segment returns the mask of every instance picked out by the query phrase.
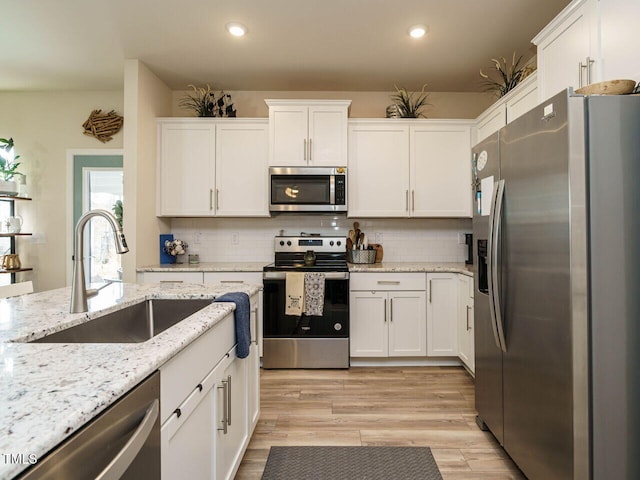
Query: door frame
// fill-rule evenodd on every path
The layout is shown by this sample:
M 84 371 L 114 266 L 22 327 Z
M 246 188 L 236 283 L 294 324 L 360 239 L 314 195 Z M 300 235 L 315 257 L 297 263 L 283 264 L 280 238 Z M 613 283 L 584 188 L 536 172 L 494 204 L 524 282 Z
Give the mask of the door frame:
M 74 185 L 73 181 L 74 169 L 74 156 L 112 156 L 116 155 L 123 156 L 123 148 L 117 149 L 67 149 L 66 174 L 66 225 L 65 229 L 66 233 L 66 258 L 70 260 L 73 254 L 74 231 L 73 214 L 73 205 Z M 66 261 L 66 285 L 70 286 L 72 281 L 73 261 Z

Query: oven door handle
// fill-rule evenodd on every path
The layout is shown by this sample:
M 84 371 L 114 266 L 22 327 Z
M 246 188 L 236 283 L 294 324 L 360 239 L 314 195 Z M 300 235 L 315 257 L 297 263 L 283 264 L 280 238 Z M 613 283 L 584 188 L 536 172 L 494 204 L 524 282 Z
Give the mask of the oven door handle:
M 349 272 L 317 272 L 320 273 L 324 273 L 326 280 L 349 280 Z M 263 279 L 268 280 L 286 280 L 286 272 L 263 272 Z

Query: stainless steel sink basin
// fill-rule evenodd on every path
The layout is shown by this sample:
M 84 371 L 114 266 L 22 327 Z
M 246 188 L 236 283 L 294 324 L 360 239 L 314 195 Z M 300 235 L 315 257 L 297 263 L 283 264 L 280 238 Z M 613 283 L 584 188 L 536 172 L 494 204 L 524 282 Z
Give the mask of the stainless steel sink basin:
M 212 303 L 211 299 L 154 299 L 139 303 L 91 320 L 85 323 L 63 330 L 33 341 L 32 343 L 136 343 L 146 341 Z

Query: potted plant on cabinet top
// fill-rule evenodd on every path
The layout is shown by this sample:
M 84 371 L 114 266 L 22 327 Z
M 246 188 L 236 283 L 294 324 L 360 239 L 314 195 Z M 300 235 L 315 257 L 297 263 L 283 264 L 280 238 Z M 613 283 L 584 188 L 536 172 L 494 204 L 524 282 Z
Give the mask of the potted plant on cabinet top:
M 22 175 L 17 170 L 20 163 L 15 161 L 20 157 L 15 155 L 14 142 L 12 138 L 6 139 L 0 137 L 0 194 L 16 195 L 18 191 L 17 184 L 14 180 L 14 175 Z
M 521 65 L 522 54 L 516 60 L 516 52 L 514 51 L 512 56 L 511 65 L 507 65 L 507 61 L 504 57 L 500 57 L 500 60 L 494 58 L 490 60 L 495 64 L 491 68 L 497 72 L 497 80 L 495 80 L 485 73 L 480 69 L 480 75 L 484 80 L 482 83 L 486 92 L 493 92 L 499 98 L 505 95 L 519 84 L 523 80 L 535 71 L 535 67 L 529 64 Z

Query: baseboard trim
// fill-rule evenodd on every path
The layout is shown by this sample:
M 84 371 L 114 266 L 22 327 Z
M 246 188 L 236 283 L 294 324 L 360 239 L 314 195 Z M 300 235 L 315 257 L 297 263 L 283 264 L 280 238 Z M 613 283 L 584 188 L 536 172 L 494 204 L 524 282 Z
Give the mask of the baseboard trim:
M 463 366 L 463 364 L 458 358 L 438 357 L 425 358 L 411 357 L 395 357 L 389 358 L 367 357 L 350 357 L 350 367 L 356 367 L 399 366 Z

